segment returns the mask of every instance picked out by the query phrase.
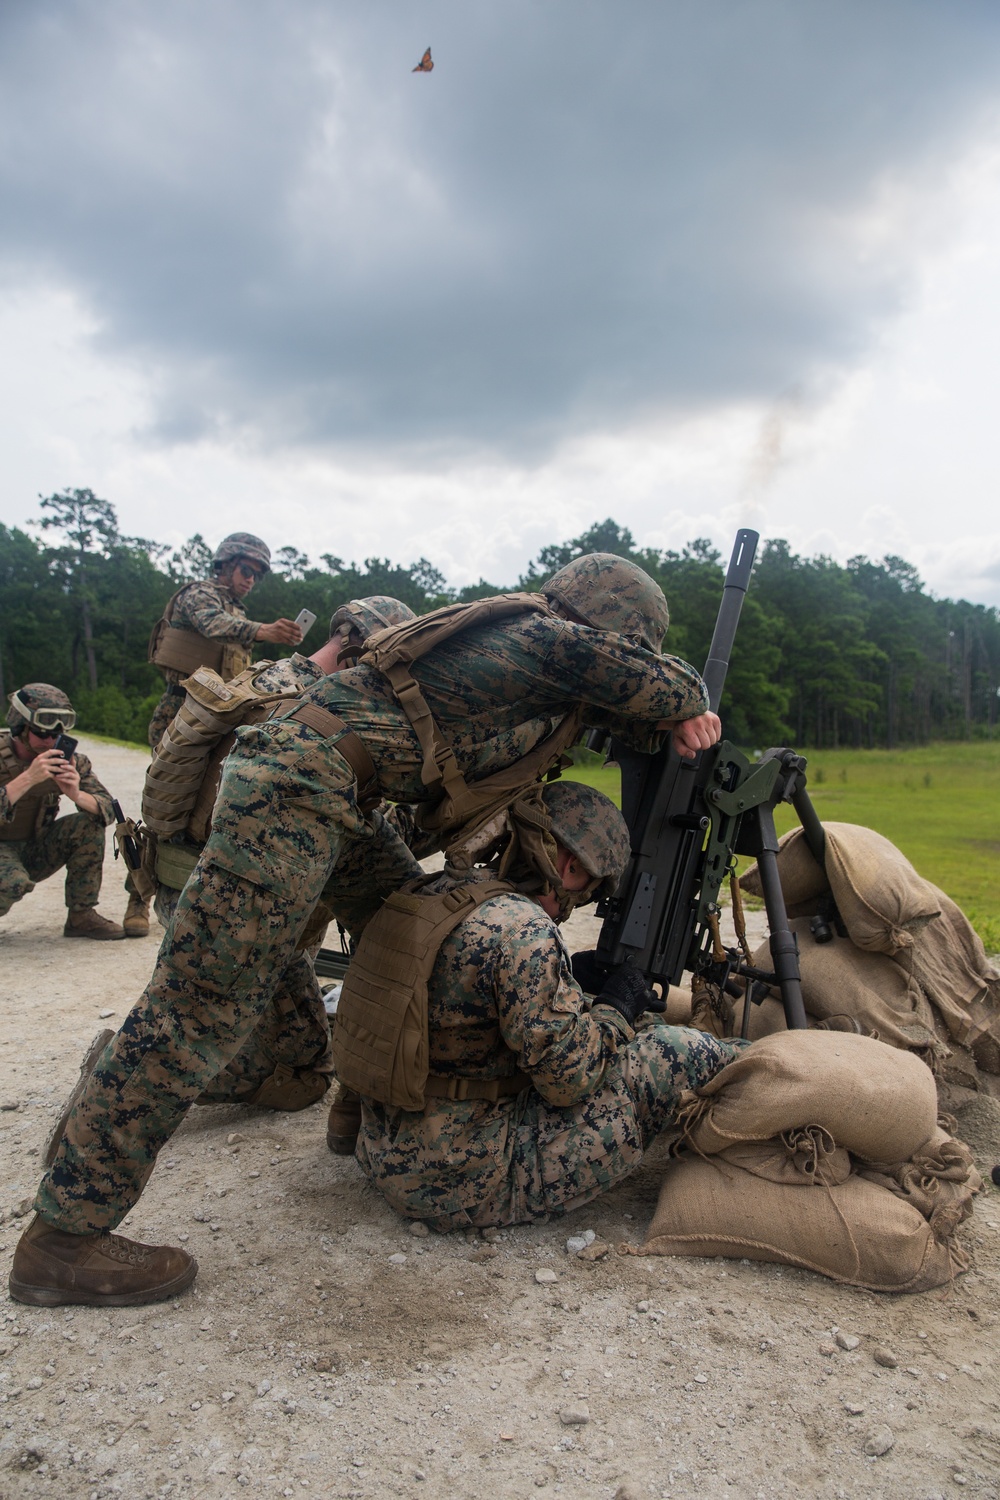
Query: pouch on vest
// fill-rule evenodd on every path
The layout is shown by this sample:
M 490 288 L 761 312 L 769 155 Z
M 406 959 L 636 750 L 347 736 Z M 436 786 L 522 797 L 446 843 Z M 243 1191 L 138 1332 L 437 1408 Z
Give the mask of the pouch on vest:
M 336 1076 L 345 1087 L 388 1106 L 411 1110 L 423 1110 L 429 1073 L 428 983 L 441 945 L 450 932 L 485 900 L 513 889 L 507 882 L 489 881 L 463 883 L 445 891 L 421 891 L 421 880 L 391 894 L 363 932 L 344 981 L 331 1033 Z M 423 881 L 440 883 L 440 876 L 430 875 Z
M 213 751 L 238 726 L 264 716 L 275 703 L 300 696 L 301 689 L 261 694 L 254 685 L 259 674 L 274 664 L 263 661 L 227 683 L 215 671 L 202 667 L 182 683 L 187 693 L 184 702 L 160 740 L 146 775 L 142 799 L 142 815 L 144 824 L 163 839 L 189 830 L 189 821 L 200 807 L 203 826 L 207 827 L 214 802 L 222 756 L 213 757 Z M 210 792 L 200 797 L 210 769 L 216 773 Z
M 45 826 L 48 810 L 57 807 L 61 793 L 47 780 L 30 788 L 14 804 L 12 819 L 8 822 L 0 824 L 0 841 L 25 841 L 35 836 Z M 26 769 L 26 764 L 21 762 L 13 748 L 10 730 L 0 730 L 0 785 L 5 785 Z

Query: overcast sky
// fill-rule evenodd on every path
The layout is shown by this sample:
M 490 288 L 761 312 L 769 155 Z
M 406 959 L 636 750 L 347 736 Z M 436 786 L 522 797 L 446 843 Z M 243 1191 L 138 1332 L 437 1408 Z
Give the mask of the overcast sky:
M 612 515 L 644 544 L 666 547 L 707 535 L 726 553 L 735 528 L 746 523 L 808 555 L 903 554 L 936 592 L 1000 605 L 1000 448 L 996 407 L 1000 303 L 1000 7 L 995 0 L 532 0 L 353 0 L 83 0 L 0 4 L 0 520 L 21 526 L 37 513 L 37 493 L 87 485 L 116 506 L 124 530 L 178 543 L 198 529 L 211 543 L 238 526 L 309 553 L 433 560 L 452 582 L 511 582 L 540 548 Z M 434 72 L 411 72 L 430 43 Z

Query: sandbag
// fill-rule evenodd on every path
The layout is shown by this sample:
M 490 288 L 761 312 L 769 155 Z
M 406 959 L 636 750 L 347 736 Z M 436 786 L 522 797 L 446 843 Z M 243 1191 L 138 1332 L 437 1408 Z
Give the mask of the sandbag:
M 851 940 L 861 949 L 893 955 L 912 946 L 915 934 L 941 912 L 940 892 L 919 874 L 896 846 L 873 830 L 853 823 L 824 822 L 826 882 Z M 789 915 L 800 916 L 815 911 L 824 888 L 816 889 L 816 862 L 808 852 L 802 828 L 792 830 L 780 839 L 777 859 L 778 871 Z M 763 895 L 756 864 L 739 879 L 742 889 L 753 896 Z
M 912 947 L 901 959 L 947 1026 L 949 1037 L 960 1045 L 975 1047 L 977 1065 L 990 1073 L 1000 1072 L 1000 972 L 987 958 L 983 944 L 960 908 L 941 890 L 927 882 L 941 913 L 938 919 L 926 925 L 916 936 Z
M 827 1131 L 814 1126 L 798 1131 L 787 1132 L 772 1140 L 761 1142 L 741 1142 L 726 1148 L 717 1157 L 752 1174 L 773 1182 L 806 1187 L 820 1183 L 832 1186 L 846 1180 L 852 1170 L 849 1152 L 837 1145 Z
M 933 1073 L 915 1054 L 899 1050 L 871 1038 L 842 1032 L 799 1030 L 776 1033 L 757 1042 L 700 1089 L 682 1094 L 676 1120 L 694 1151 L 710 1155 L 740 1141 L 761 1141 L 811 1125 L 823 1126 L 838 1144 L 868 1161 L 906 1160 L 933 1134 L 937 1119 L 937 1096 Z
M 808 1016 L 821 1021 L 836 1015 L 848 1015 L 856 1019 L 864 1030 L 897 1047 L 917 1050 L 936 1046 L 933 1011 L 922 989 L 903 963 L 885 954 L 866 952 L 838 935 L 825 945 L 816 943 L 809 930 L 808 918 L 792 919 L 788 925 L 797 938 L 804 1005 Z M 753 965 L 765 969 L 771 967 L 770 948 L 765 939 L 753 957 Z M 750 1036 L 766 1034 L 760 1021 L 755 1025 L 752 1017 Z
M 771 1181 L 717 1157 L 683 1159 L 668 1166 L 654 1217 L 640 1255 L 717 1256 L 775 1262 L 814 1271 L 840 1282 L 886 1292 L 919 1292 L 941 1286 L 968 1267 L 968 1258 L 956 1243 L 938 1243 L 926 1219 L 911 1205 L 879 1185 L 854 1174 L 838 1185 L 808 1187 Z
M 983 1181 L 975 1166 L 970 1148 L 939 1124 L 932 1137 L 920 1147 L 908 1161 L 895 1163 L 870 1163 L 859 1167 L 859 1175 L 882 1186 L 916 1208 L 929 1223 L 936 1237 L 945 1241 L 958 1225 L 971 1215 L 974 1196 L 983 1189 Z

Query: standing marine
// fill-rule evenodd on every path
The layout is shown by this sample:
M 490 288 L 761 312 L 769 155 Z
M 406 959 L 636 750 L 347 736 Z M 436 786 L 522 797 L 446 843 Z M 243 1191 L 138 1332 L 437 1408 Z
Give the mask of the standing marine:
M 199 1095 L 239 1052 L 273 998 L 318 901 L 335 913 L 346 894 L 354 904 L 349 929 L 354 937 L 388 894 L 423 872 L 379 808 L 381 799 L 419 803 L 418 822 L 446 838 L 493 816 L 555 767 L 584 724 L 605 728 L 639 750 L 656 751 L 669 735 L 680 754 L 691 757 L 719 740 L 721 729 L 700 676 L 686 661 L 659 654 L 669 615 L 662 589 L 639 567 L 612 554 L 590 554 L 567 565 L 537 594 L 510 594 L 447 608 L 378 634 L 355 668 L 328 677 L 272 720 L 240 729 L 226 759 L 210 837 L 181 897 L 146 990 L 98 1060 L 73 1110 L 35 1198 L 36 1216 L 16 1248 L 10 1284 L 14 1298 L 46 1305 L 84 1301 L 105 1305 L 160 1300 L 194 1279 L 194 1259 L 171 1247 L 143 1247 L 109 1234 L 137 1201 L 163 1146 Z
M 29 683 L 11 695 L 6 728 L 0 729 L 0 918 L 33 889 L 36 883 L 66 867 L 65 896 L 67 911 L 64 936 L 103 940 L 124 939 L 122 927 L 100 915 L 96 910 L 102 880 L 106 825 L 113 821 L 112 798 L 93 772 L 89 758 L 76 751 L 67 757 L 56 745 L 75 726 L 76 716 L 67 694 L 48 683 Z M 75 804 L 75 812 L 60 818 L 57 813 L 62 795 Z
M 233 533 L 224 538 L 212 556 L 213 577 L 185 584 L 172 595 L 150 636 L 148 660 L 159 668 L 167 683 L 148 726 L 148 743 L 155 750 L 166 728 L 183 703 L 185 694 L 180 682 L 202 666 L 211 668 L 226 682 L 250 666 L 254 644 L 260 642 L 295 646 L 302 638 L 302 631 L 293 621 L 283 618 L 267 624 L 249 620 L 243 602 L 256 583 L 270 570 L 270 550 L 260 538 L 250 533 Z M 130 877 L 125 878 L 129 899 L 122 925 L 127 937 L 145 937 L 149 931 L 148 903 L 143 900 Z

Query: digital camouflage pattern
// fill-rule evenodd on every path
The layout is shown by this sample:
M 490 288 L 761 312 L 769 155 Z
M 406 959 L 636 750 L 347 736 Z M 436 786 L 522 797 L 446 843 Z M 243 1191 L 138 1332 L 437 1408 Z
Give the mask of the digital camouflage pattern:
M 498 1101 L 434 1101 L 421 1113 L 388 1108 L 364 1099 L 357 1159 L 394 1209 L 442 1231 L 459 1227 L 514 1224 L 578 1208 L 634 1171 L 654 1137 L 671 1121 L 682 1091 L 704 1085 L 748 1044 L 717 1039 L 694 1029 L 655 1024 L 634 1032 L 614 1008 L 588 1005 L 571 972 L 568 953 L 555 923 L 527 896 L 514 894 L 492 897 L 464 921 L 443 943 L 429 986 L 430 1070 L 446 1076 L 491 1079 L 527 1072 L 533 1087 Z
M 650 651 L 659 652 L 669 624 L 669 612 L 666 599 L 660 586 L 637 565 L 614 554 L 592 553 L 575 559 L 557 572 L 540 590 L 545 596 L 566 606 L 585 623 L 608 632 L 615 632 L 636 640 Z
M 192 631 L 214 641 L 219 641 L 243 648 L 248 661 L 260 626 L 248 618 L 244 606 L 223 583 L 215 578 L 194 582 L 181 589 L 175 597 L 170 623 L 178 629 Z M 153 713 L 148 730 L 149 744 L 155 749 L 166 728 L 184 701 L 184 691 L 179 685 L 185 674 L 172 668 L 157 667 L 168 683 Z
M 106 827 L 113 819 L 110 794 L 94 774 L 89 757 L 79 752 L 72 757 L 80 778 L 80 789 L 96 798 L 100 814 L 99 818 L 81 810 L 58 819 L 60 792 L 53 783 L 41 810 L 41 825 L 30 839 L 9 841 L 0 840 L 0 916 L 5 915 L 14 903 L 29 894 L 34 885 L 66 867 L 65 905 L 74 913 L 97 905 L 101 886 Z M 0 730 L 0 823 L 10 823 L 16 806 L 9 801 L 4 787 L 26 764 L 13 761 L 11 730 Z
M 595 898 L 613 894 L 624 872 L 631 850 L 628 824 L 610 798 L 581 782 L 557 781 L 544 788 L 543 798 L 550 817 L 553 836 L 579 860 L 591 876 L 607 882 L 607 888 L 597 890 Z
M 70 1119 L 52 1167 L 42 1181 L 35 1204 L 45 1220 L 77 1233 L 114 1227 L 135 1202 L 162 1146 L 194 1100 L 243 1047 L 280 984 L 310 915 L 320 899 L 356 929 L 389 891 L 421 873 L 413 856 L 379 811 L 366 815 L 358 809 L 354 771 L 338 752 L 336 741 L 297 721 L 281 718 L 237 729 L 235 746 L 226 760 L 211 835 L 162 944 L 151 981 L 99 1065 Z M 581 700 L 588 705 L 587 722 L 604 723 L 642 750 L 660 747 L 656 719 L 690 717 L 706 709 L 705 687 L 694 669 L 675 658 L 660 658 L 620 639 L 555 618 L 532 616 L 477 629 L 436 649 L 415 663 L 414 672 L 467 777 L 507 766 L 504 746 L 524 746 L 544 718 L 561 716 Z M 394 801 L 422 801 L 430 796 L 420 779 L 421 753 L 414 732 L 383 677 L 361 666 L 323 679 L 305 698 L 339 715 L 360 734 L 377 767 L 383 792 Z

